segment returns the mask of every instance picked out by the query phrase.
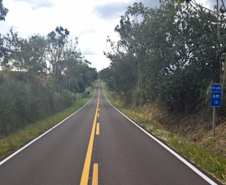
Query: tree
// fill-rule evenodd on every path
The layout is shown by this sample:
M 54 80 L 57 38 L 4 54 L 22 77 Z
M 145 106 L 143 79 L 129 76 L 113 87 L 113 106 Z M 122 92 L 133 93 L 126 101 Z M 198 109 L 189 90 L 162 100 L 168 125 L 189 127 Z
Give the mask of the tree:
M 216 72 L 219 67 L 218 58 L 218 53 L 222 48 L 222 43 L 217 40 L 217 31 L 216 24 L 208 21 L 205 17 L 212 17 L 212 12 L 198 12 L 191 8 L 188 11 L 184 5 L 176 6 L 172 0 L 161 1 L 160 7 L 155 9 L 149 9 L 145 8 L 140 4 L 135 3 L 133 7 L 129 7 L 125 15 L 121 17 L 120 25 L 115 27 L 115 31 L 119 33 L 120 39 L 117 43 L 112 42 L 108 37 L 107 42 L 110 42 L 111 51 L 104 53 L 111 61 L 111 66 L 99 74 L 106 80 L 108 87 L 120 94 L 125 95 L 129 92 L 130 96 L 135 92 L 135 87 L 139 86 L 139 93 L 137 97 L 139 103 L 158 101 L 170 110 L 188 112 L 199 103 L 198 99 L 201 100 L 204 92 L 212 81 L 217 82 L 220 75 Z M 135 15 L 134 19 L 130 18 Z
M 223 0 L 221 1 L 222 3 L 220 7 L 219 6 L 219 0 L 216 0 L 216 2 L 215 11 L 214 11 L 203 6 L 199 4 L 194 0 L 187 1 L 185 0 L 177 0 L 177 1 L 179 4 L 187 2 L 188 6 L 189 5 L 197 11 L 199 12 L 203 12 L 205 13 L 200 16 L 202 16 L 206 14 L 205 12 L 208 12 L 212 14 L 212 16 L 205 17 L 209 22 L 214 23 L 217 25 L 217 33 L 216 31 L 217 39 L 222 43 L 224 43 L 226 38 L 225 35 L 225 25 L 226 21 L 225 17 L 226 9 Z M 226 54 L 226 48 L 225 44 L 223 44 L 224 46 L 218 52 L 219 71 L 220 77 L 219 83 L 225 86 L 226 80 L 226 57 L 225 52 Z
M 217 82 L 219 79 L 219 73 L 216 72 L 219 67 L 219 64 L 217 58 L 218 54 L 216 50 L 221 49 L 221 44 L 217 41 L 216 28 L 216 24 L 209 24 L 208 20 L 204 18 L 212 15 L 208 12 L 204 15 L 192 9 L 186 10 L 186 6 L 177 7 L 170 1 L 164 1 L 158 9 L 151 11 L 150 16 L 147 20 L 147 23 L 150 27 L 148 40 L 150 38 L 151 48 L 149 60 L 150 67 L 146 68 L 149 73 L 146 78 L 150 78 L 150 81 L 146 80 L 146 84 L 151 84 L 145 88 L 150 92 L 149 96 L 154 100 L 159 100 L 169 108 L 176 111 L 183 111 L 188 112 L 193 109 L 204 95 L 202 94 L 207 88 L 212 81 Z
M 0 59 L 2 60 L 1 65 L 2 68 L 5 69 L 9 69 L 14 67 L 18 67 L 18 69 L 20 69 L 19 65 L 22 66 L 17 62 L 19 61 L 15 60 L 14 61 L 16 53 L 20 52 L 22 48 L 22 45 L 23 39 L 19 38 L 17 33 L 13 32 L 12 28 L 11 30 L 10 28 L 10 32 L 5 35 L 7 36 L 1 35 L 0 36 Z
M 0 0 L 0 21 L 3 20 L 5 21 L 5 18 L 9 10 L 3 6 L 2 0 Z
M 57 26 L 56 31 L 57 32 L 54 31 L 50 32 L 47 36 L 46 43 L 46 47 L 44 56 L 47 61 L 49 62 L 49 67 L 48 65 L 47 69 L 57 82 L 60 82 L 62 73 L 64 68 L 65 68 L 65 55 L 64 48 L 68 41 L 68 37 L 69 33 L 67 29 L 64 30 L 62 27 L 58 28 Z
M 146 42 L 145 31 L 146 26 L 142 20 L 146 17 L 148 12 L 148 8 L 145 8 L 142 3 L 134 3 L 133 7 L 128 6 L 127 10 L 120 20 L 120 24 L 115 27 L 115 31 L 119 34 L 120 39 L 117 43 L 113 43 L 108 37 L 107 41 L 110 45 L 112 52 L 105 52 L 105 54 L 112 62 L 111 67 L 116 72 L 112 73 L 116 75 L 117 68 L 120 72 L 121 69 L 126 70 L 129 74 L 119 72 L 122 74 L 121 80 L 115 77 L 116 82 L 117 81 L 121 83 L 114 87 L 116 88 L 121 87 L 123 93 L 129 100 L 133 94 L 137 94 L 137 97 L 139 97 L 139 94 L 142 93 L 142 89 L 140 88 L 142 85 L 142 78 L 143 74 L 142 72 L 145 67 L 144 63 L 146 55 L 148 48 L 148 43 Z M 125 84 L 123 84 L 123 79 L 128 82 Z M 136 89 L 131 90 L 135 85 Z
M 46 44 L 45 46 L 45 38 L 39 35 L 34 35 L 27 40 L 25 40 L 23 50 L 23 56 L 25 56 L 24 60 L 25 62 L 25 70 L 35 76 L 44 74 L 47 72 L 46 67 L 47 69 L 46 65 L 47 65 L 44 57 Z
M 87 65 L 92 64 L 86 60 L 82 57 L 81 52 L 77 49 L 78 41 L 76 37 L 74 41 L 68 39 L 69 31 L 60 27 L 55 29 L 57 30 L 48 34 L 46 41 L 46 46 L 44 54 L 44 58 L 50 63 L 47 65 L 47 69 L 54 79 L 56 83 L 63 87 L 75 92 L 76 91 L 83 92 L 87 86 L 91 84 L 91 83 L 96 77 L 90 77 L 89 72 L 93 70 Z M 94 74 L 97 74 L 96 70 Z
M 74 104 L 75 101 L 74 92 L 84 92 L 85 88 L 91 85 L 91 84 L 97 77 L 96 69 L 89 66 L 91 63 L 84 58 L 77 47 L 78 42 L 76 37 L 75 42 L 68 39 L 69 31 L 58 26 L 55 31 L 52 32 L 46 37 L 38 35 L 34 35 L 25 39 L 19 37 L 18 34 L 11 29 L 7 35 L 0 35 L 0 65 L 1 69 L 0 74 L 0 137 L 6 135 L 38 120 L 42 119 L 47 116 L 52 115 Z

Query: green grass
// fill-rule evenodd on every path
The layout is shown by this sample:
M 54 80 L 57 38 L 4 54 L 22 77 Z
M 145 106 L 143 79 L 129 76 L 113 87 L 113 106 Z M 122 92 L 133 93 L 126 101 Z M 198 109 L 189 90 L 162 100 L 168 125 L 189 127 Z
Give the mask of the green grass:
M 146 115 L 138 108 L 129 107 L 124 107 L 119 103 L 118 103 L 117 98 L 113 93 L 106 90 L 105 85 L 103 85 L 105 94 L 110 102 L 129 117 L 144 127 L 153 134 L 162 139 L 168 145 L 178 152 L 180 155 L 184 156 L 207 172 L 215 177 L 224 184 L 226 180 L 226 159 L 218 155 L 208 151 L 204 148 L 174 133 L 170 133 L 169 131 L 163 129 L 161 125 L 156 123 L 150 116 Z
M 78 99 L 77 100 L 74 106 L 70 107 L 59 113 L 52 116 L 39 121 L 33 124 L 31 124 L 21 130 L 11 134 L 8 136 L 2 139 L 0 139 L 0 159 L 2 159 L 14 152 L 32 140 L 36 138 L 43 133 L 48 130 L 67 117 L 73 113 L 87 103 L 92 96 L 94 91 L 94 87 L 93 89 L 89 88 L 90 93 L 86 98 Z
M 168 141 L 167 144 L 175 149 L 177 152 L 186 157 L 206 171 L 213 175 L 220 180 L 226 181 L 226 159 L 213 153 L 208 151 L 204 148 L 190 141 L 177 137 L 179 138 L 173 138 Z

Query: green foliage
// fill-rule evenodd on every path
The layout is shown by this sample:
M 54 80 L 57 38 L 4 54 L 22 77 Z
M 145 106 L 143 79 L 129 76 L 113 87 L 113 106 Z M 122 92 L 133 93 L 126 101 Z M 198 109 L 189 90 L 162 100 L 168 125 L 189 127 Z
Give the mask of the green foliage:
M 29 125 L 17 132 L 13 133 L 6 137 L 2 138 L 0 138 L 0 159 L 4 158 L 7 155 L 17 150 L 21 147 L 49 129 L 61 121 L 86 104 L 92 95 L 94 91 L 94 87 L 90 92 L 91 92 L 89 96 L 89 97 L 81 99 L 80 99 L 72 106 L 68 108 L 57 114 L 55 114 L 51 116 Z
M 215 23 L 211 22 L 207 19 L 216 16 L 209 12 L 202 10 L 198 11 L 192 8 L 188 9 L 182 3 L 179 7 L 174 1 L 166 0 L 162 1 L 159 8 L 152 9 L 145 8 L 142 3 L 134 3 L 133 7 L 128 7 L 126 13 L 121 17 L 120 24 L 115 27 L 115 31 L 119 34 L 120 40 L 116 43 L 112 42 L 110 38 L 106 39 L 110 46 L 112 51 L 104 53 L 111 61 L 111 66 L 100 72 L 100 78 L 105 81 L 108 88 L 124 97 L 129 97 L 130 100 L 134 99 L 140 103 L 157 102 L 170 111 L 191 113 L 190 112 L 195 110 L 198 105 L 205 100 L 205 93 L 210 83 L 218 83 L 220 80 L 220 61 L 219 56 L 224 55 L 224 39 L 217 40 L 217 28 Z M 225 30 L 224 25 L 221 25 L 221 31 Z
M 9 10 L 3 6 L 2 0 L 0 0 L 0 21 L 3 20 L 5 21 L 5 17 L 7 14 Z
M 181 4 L 179 3 L 184 3 L 184 2 L 188 3 L 192 0 L 177 0 L 177 3 Z
M 18 34 L 11 29 L 9 33 L 5 35 L 0 35 L 0 67 L 2 71 L 0 71 L 0 137 L 22 128 L 27 125 L 48 116 L 60 111 L 72 105 L 76 100 L 75 93 L 83 93 L 87 87 L 91 85 L 93 81 L 97 79 L 97 73 L 96 69 L 89 66 L 91 63 L 84 59 L 77 47 L 78 42 L 77 37 L 74 41 L 69 39 L 69 31 L 61 27 L 57 27 L 56 30 L 51 32 L 45 37 L 38 35 L 34 35 L 27 39 L 19 38 Z
M 14 33 L 12 29 L 10 31 L 6 36 L 0 35 L 0 65 L 3 70 L 26 72 L 27 80 L 31 81 L 36 79 L 36 77 L 42 78 L 47 75 L 47 73 L 51 75 L 58 89 L 67 89 L 74 92 L 83 92 L 85 88 L 91 84 L 97 77 L 96 69 L 90 67 L 90 62 L 84 59 L 79 50 L 77 49 L 78 39 L 76 38 L 73 40 L 68 38 L 69 34 L 68 30 L 61 27 L 57 27 L 56 30 L 49 33 L 46 38 L 42 36 L 38 35 L 31 36 L 30 38 L 26 39 L 19 38 L 18 34 Z
M 5 82 L 1 84 L 0 89 L 0 109 L 1 113 L 0 118 L 0 135 L 6 135 L 13 131 L 17 130 L 44 117 L 51 115 L 64 109 L 72 105 L 75 101 L 74 97 L 72 93 L 64 89 L 59 92 L 56 92 L 41 84 L 37 85 L 33 84 L 28 84 L 21 81 L 13 81 L 11 78 L 12 82 Z
M 190 141 L 189 141 L 182 139 L 181 140 L 183 141 L 178 141 L 178 138 L 174 139 L 172 139 L 168 141 L 168 144 L 172 147 L 179 153 L 191 160 L 207 171 L 214 175 L 219 179 L 225 179 L 224 173 L 225 174 L 226 173 L 226 169 L 225 168 L 226 162 L 225 158 L 222 157 L 208 151 L 204 148 L 195 144 Z
M 64 28 L 60 26 L 61 27 L 57 27 L 55 30 L 56 32 L 60 34 L 63 38 L 65 38 L 69 35 L 69 31 L 66 29 L 64 29 Z

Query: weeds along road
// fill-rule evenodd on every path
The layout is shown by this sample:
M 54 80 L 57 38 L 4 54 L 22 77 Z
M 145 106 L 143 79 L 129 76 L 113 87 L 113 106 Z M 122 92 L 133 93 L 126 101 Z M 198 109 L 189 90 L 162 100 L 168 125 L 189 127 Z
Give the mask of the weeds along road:
M 90 184 L 109 185 L 193 185 L 215 184 L 215 182 L 205 176 L 202 172 L 198 171 L 201 175 L 198 174 L 189 167 L 154 140 L 147 134 L 134 124 L 122 115 L 109 104 L 105 97 L 99 81 L 95 92 L 90 102 L 83 108 L 54 129 L 46 134 L 42 137 L 10 159 L 0 163 L 0 184 L 5 185 L 82 185 Z

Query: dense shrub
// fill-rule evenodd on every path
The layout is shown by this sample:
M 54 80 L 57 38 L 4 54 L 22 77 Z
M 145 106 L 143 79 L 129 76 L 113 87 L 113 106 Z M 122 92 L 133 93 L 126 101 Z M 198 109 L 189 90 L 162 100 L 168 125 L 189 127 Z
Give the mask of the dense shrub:
M 6 135 L 13 131 L 21 128 L 42 118 L 50 115 L 60 111 L 70 106 L 74 103 L 74 98 L 72 93 L 64 89 L 58 92 L 54 91 L 47 86 L 39 84 L 40 85 L 27 84 L 21 81 L 11 81 L 13 82 L 3 83 L 0 87 L 0 135 Z

